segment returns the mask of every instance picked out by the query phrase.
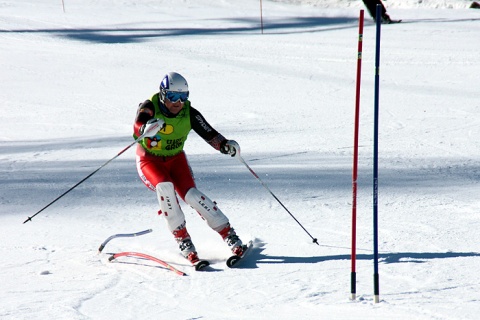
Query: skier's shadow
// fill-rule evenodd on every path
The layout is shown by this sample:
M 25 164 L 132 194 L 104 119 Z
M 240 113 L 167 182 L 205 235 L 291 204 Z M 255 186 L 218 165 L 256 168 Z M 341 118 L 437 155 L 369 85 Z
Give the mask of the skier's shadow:
M 260 264 L 308 264 L 325 262 L 330 261 L 350 260 L 352 255 L 348 254 L 300 257 L 286 256 L 276 256 L 268 255 L 263 253 L 266 244 L 257 240 L 249 255 L 242 264 L 242 268 L 258 268 Z M 480 257 L 480 252 L 394 252 L 390 253 L 379 253 L 379 262 L 384 263 L 424 263 L 429 260 L 438 259 L 456 258 L 461 257 Z M 373 254 L 356 254 L 356 260 L 373 260 L 374 258 Z

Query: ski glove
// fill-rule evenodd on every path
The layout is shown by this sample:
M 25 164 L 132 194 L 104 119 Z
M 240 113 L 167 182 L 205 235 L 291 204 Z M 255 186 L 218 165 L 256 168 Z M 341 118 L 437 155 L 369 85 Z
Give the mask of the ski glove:
M 156 119 L 151 119 L 147 121 L 147 123 L 143 125 L 140 129 L 140 133 L 145 137 L 152 138 L 165 126 L 165 124 L 164 120 L 154 118 Z
M 238 143 L 236 141 L 232 140 L 225 140 L 221 143 L 220 148 L 221 153 L 230 155 L 233 157 L 240 154 L 240 147 Z

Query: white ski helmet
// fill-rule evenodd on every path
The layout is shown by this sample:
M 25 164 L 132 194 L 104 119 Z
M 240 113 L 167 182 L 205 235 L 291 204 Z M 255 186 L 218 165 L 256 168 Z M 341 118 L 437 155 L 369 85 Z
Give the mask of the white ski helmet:
M 160 84 L 159 89 L 159 97 L 161 102 L 165 104 L 165 98 L 168 98 L 168 95 L 171 95 L 170 101 L 175 102 L 179 100 L 184 102 L 188 99 L 189 93 L 188 83 L 184 77 L 178 73 L 174 72 L 170 72 L 165 75 Z

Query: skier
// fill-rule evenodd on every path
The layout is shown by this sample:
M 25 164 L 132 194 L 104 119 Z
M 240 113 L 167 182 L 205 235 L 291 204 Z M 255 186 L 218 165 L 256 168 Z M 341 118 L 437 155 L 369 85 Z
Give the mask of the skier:
M 392 20 L 388 14 L 386 13 L 386 9 L 381 0 L 363 0 L 363 1 L 374 21 L 376 21 L 376 7 L 378 4 L 381 5 L 381 22 L 384 24 L 396 23 L 402 21 L 400 20 Z
M 165 75 L 160 84 L 159 91 L 149 99 L 139 105 L 134 124 L 134 138 L 141 136 L 151 126 L 155 123 L 160 123 L 161 130 L 141 140 L 137 147 L 136 154 L 136 162 L 138 174 L 147 187 L 156 192 L 160 208 L 159 215 L 163 215 L 169 228 L 178 244 L 182 255 L 195 265 L 200 262 L 196 249 L 187 230 L 185 216 L 178 202 L 177 195 L 198 212 L 208 225 L 219 234 L 229 247 L 234 255 L 241 255 L 244 249 L 242 242 L 230 224 L 229 220 L 213 201 L 196 188 L 192 172 L 183 149 L 188 134 L 192 129 L 216 150 L 234 157 L 240 150 L 238 143 L 233 140 L 228 140 L 209 125 L 201 113 L 190 105 L 188 82 L 183 76 L 175 72 L 170 72 Z

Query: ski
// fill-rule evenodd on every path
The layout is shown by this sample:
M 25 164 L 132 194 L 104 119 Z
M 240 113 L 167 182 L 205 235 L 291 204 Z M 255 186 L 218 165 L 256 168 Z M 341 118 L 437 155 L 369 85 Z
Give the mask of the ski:
M 253 246 L 253 241 L 251 240 L 245 245 L 243 245 L 243 250 L 242 255 L 233 255 L 228 258 L 226 262 L 227 267 L 232 268 L 237 267 L 242 260 L 251 250 Z
M 194 267 L 196 271 L 204 271 L 206 267 L 208 267 L 210 264 L 210 262 L 206 260 L 200 260 L 192 264 Z
M 384 24 L 391 24 L 400 23 L 402 22 L 401 18 L 400 20 L 391 20 L 391 19 L 385 22 L 381 22 Z
M 201 271 L 210 265 L 210 263 L 209 261 L 200 259 L 195 251 L 191 252 L 190 251 L 186 257 L 185 255 L 186 260 L 188 260 L 195 269 L 197 271 Z
M 164 261 L 149 255 L 141 253 L 135 252 L 119 252 L 121 253 L 112 254 L 114 255 L 110 256 L 108 260 L 111 262 L 115 259 L 123 256 L 136 257 L 145 259 L 158 263 L 164 267 L 172 271 L 178 275 L 182 276 L 186 276 L 187 274 L 175 268 L 169 264 Z

